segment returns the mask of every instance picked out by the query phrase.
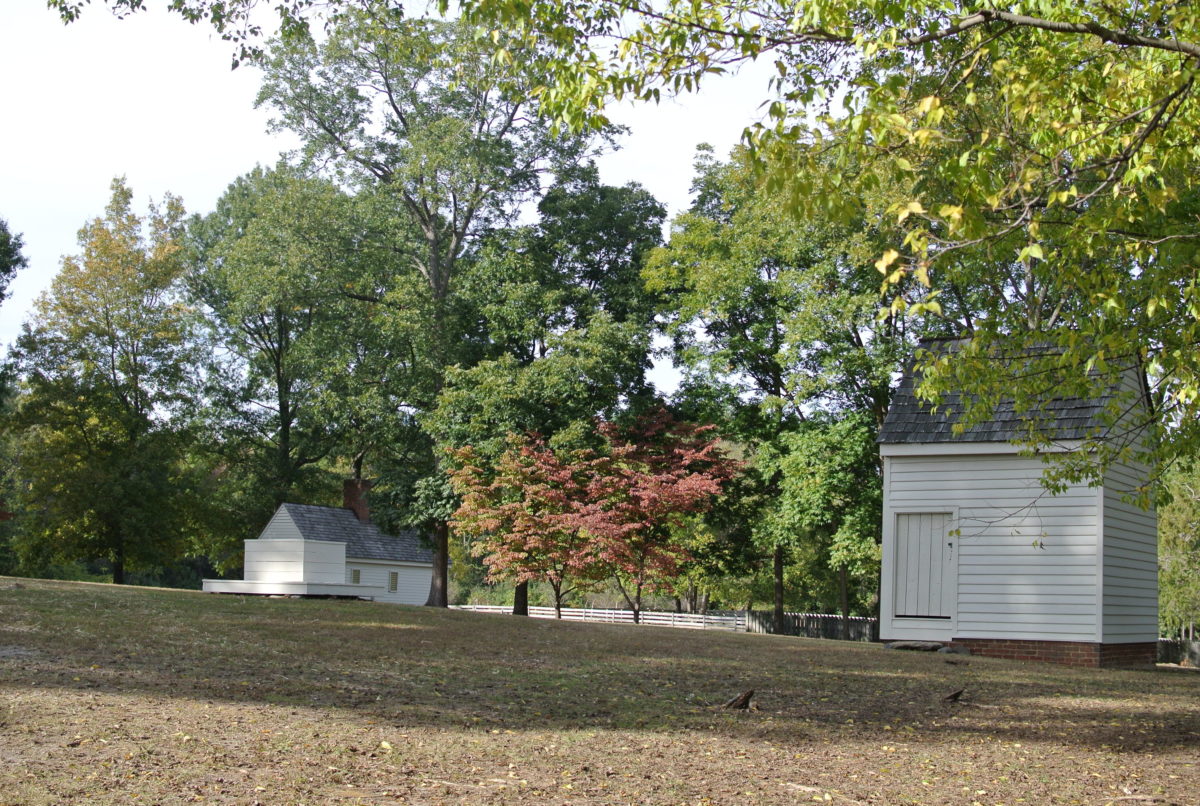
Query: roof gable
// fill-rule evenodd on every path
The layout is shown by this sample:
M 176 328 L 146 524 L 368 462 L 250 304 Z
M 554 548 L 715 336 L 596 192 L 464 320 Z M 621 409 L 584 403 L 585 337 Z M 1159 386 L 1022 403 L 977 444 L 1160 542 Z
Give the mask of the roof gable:
M 271 527 L 283 519 L 293 525 L 301 538 L 346 543 L 346 560 L 373 560 L 425 564 L 432 564 L 432 551 L 424 545 L 418 533 L 413 530 L 404 530 L 395 536 L 384 533 L 373 523 L 360 521 L 351 510 L 340 508 L 300 504 L 283 503 L 263 533 L 263 537 L 274 531 Z

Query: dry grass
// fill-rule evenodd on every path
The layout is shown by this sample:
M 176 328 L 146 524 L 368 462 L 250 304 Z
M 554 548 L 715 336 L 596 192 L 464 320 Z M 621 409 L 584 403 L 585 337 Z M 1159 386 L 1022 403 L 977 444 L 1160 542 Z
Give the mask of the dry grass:
M 1059 804 L 1195 804 L 1200 802 L 1200 675 L 1183 671 L 1095 671 L 974 658 L 954 666 L 940 655 L 891 652 L 872 646 L 768 636 L 553 622 L 352 602 L 274 600 L 0 578 L 0 804 L 91 803 L 616 803 Z M 712 707 L 745 689 L 756 688 L 760 711 L 731 713 Z M 967 690 L 957 705 L 942 698 L 959 688 Z

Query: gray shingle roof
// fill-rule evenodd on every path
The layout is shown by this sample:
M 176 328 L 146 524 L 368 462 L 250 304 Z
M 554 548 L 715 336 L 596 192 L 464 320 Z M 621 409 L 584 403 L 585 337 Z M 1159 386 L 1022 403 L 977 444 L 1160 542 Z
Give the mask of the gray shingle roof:
M 878 438 L 879 443 L 1009 442 L 1026 439 L 1034 435 L 1057 441 L 1082 439 L 1104 429 L 1103 415 L 1112 395 L 1088 399 L 1078 398 L 1051 399 L 1042 403 L 1036 410 L 1017 412 L 1012 400 L 1000 401 L 990 418 L 971 427 L 956 435 L 952 429 L 963 413 L 962 396 L 952 393 L 944 394 L 935 411 L 916 397 L 915 390 L 918 380 L 911 365 L 905 372 L 894 396 Z
M 279 507 L 289 515 L 304 539 L 346 542 L 346 559 L 381 560 L 399 562 L 432 564 L 432 551 L 424 545 L 418 533 L 413 530 L 404 530 L 396 535 L 385 534 L 373 523 L 360 521 L 356 515 L 348 509 L 313 505 L 285 503 Z

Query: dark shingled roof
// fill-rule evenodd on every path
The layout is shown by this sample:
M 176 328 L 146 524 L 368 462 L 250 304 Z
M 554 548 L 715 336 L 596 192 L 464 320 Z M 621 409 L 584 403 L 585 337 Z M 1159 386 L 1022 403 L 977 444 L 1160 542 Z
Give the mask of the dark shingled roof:
M 284 503 L 280 508 L 290 516 L 304 539 L 346 542 L 346 559 L 359 559 L 432 564 L 432 551 L 424 545 L 418 533 L 413 530 L 404 530 L 395 536 L 382 533 L 374 523 L 361 521 L 350 509 L 300 504 Z
M 1082 439 L 1103 429 L 1102 416 L 1111 396 L 1088 399 L 1075 398 L 1051 399 L 1032 411 L 1016 412 L 1012 400 L 1001 401 L 989 419 L 975 425 L 956 435 L 952 430 L 963 410 L 960 394 L 944 394 L 935 411 L 927 404 L 918 400 L 915 394 L 916 374 L 911 366 L 906 371 L 894 396 L 877 441 L 883 444 L 910 443 L 988 442 L 1013 442 L 1036 435 L 1053 440 L 1071 440 Z

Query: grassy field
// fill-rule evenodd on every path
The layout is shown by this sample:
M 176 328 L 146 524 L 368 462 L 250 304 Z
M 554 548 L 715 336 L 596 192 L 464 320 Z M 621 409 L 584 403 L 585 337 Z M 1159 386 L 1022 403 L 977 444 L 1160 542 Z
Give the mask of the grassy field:
M 874 646 L 770 636 L 556 622 L 345 601 L 280 600 L 0 578 L 0 804 L 160 803 L 316 804 L 607 803 L 1065 804 L 1200 804 L 1200 674 L 1186 670 L 1100 671 L 886 650 Z M 759 710 L 733 713 L 714 706 L 753 687 Z M 958 703 L 943 698 L 965 688 Z

